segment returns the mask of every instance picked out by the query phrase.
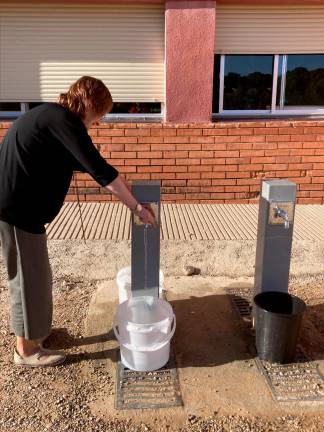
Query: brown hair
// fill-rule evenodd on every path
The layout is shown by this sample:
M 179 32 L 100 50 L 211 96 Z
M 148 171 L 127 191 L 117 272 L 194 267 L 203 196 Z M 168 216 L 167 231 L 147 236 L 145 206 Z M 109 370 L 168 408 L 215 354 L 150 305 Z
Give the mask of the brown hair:
M 87 76 L 83 76 L 71 85 L 67 93 L 60 94 L 58 103 L 71 111 L 77 115 L 83 120 L 87 109 L 91 110 L 98 115 L 103 115 L 111 110 L 113 102 L 111 95 L 108 89 L 102 81 L 93 77 Z

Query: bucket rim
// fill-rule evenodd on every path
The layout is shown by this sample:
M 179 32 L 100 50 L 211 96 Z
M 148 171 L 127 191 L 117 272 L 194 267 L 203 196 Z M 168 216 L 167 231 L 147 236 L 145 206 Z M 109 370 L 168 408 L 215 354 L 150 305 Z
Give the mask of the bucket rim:
M 256 294 L 253 298 L 253 304 L 267 313 L 279 316 L 288 317 L 294 316 L 301 315 L 305 312 L 307 306 L 303 299 L 293 294 L 281 292 L 282 291 L 266 291 Z M 264 294 L 269 294 L 267 293 L 272 294 L 287 295 L 293 299 L 299 302 L 299 304 L 302 306 L 302 310 L 298 312 L 284 313 L 280 312 L 276 312 L 270 311 L 266 309 L 258 304 L 256 302 L 257 297 L 259 297 Z
M 159 303 L 166 309 L 171 313 L 162 320 L 157 321 L 148 323 L 136 323 L 132 321 L 127 321 L 128 325 L 138 326 L 139 325 L 142 327 L 150 327 L 155 325 L 157 326 L 161 326 L 172 319 L 174 314 L 171 304 L 167 301 L 159 298 L 156 298 L 152 296 L 141 296 L 137 297 L 132 297 L 123 302 L 118 305 L 116 314 L 116 318 L 118 318 L 121 312 L 120 312 L 123 307 L 126 307 L 126 304 L 137 301 L 139 302 L 140 300 L 149 298 L 154 300 L 152 301 Z

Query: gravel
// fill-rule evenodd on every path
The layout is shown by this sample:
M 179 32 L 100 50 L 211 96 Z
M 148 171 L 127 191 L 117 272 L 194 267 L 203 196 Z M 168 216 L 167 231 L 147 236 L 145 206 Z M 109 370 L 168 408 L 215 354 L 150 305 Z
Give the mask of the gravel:
M 264 432 L 323 431 L 323 419 L 314 415 L 308 417 L 304 415 L 269 418 L 250 416 L 242 416 L 235 413 L 229 416 L 215 411 L 213 416 L 205 418 L 192 414 L 188 414 L 186 425 L 178 429 L 170 425 L 156 427 L 129 419 L 127 420 L 118 419 L 116 414 L 104 419 L 96 417 L 90 410 L 90 404 L 96 401 L 104 391 L 114 394 L 115 377 L 110 375 L 104 368 L 93 362 L 83 348 L 75 342 L 84 336 L 83 324 L 90 299 L 96 288 L 96 280 L 92 280 L 62 275 L 54 280 L 54 326 L 56 330 L 50 338 L 49 346 L 57 348 L 67 345 L 68 360 L 65 364 L 53 368 L 33 369 L 12 366 L 14 339 L 9 333 L 8 320 L 8 293 L 2 265 L 0 273 L 0 393 L 0 431 L 45 432 L 99 432 L 103 431 L 112 432 L 172 431 L 179 432 Z M 306 287 L 301 291 L 309 300 L 311 291 Z M 157 418 L 163 415 L 163 410 L 156 412 Z M 323 298 L 319 287 L 316 296 Z M 293 286 L 293 291 L 298 292 L 297 288 Z

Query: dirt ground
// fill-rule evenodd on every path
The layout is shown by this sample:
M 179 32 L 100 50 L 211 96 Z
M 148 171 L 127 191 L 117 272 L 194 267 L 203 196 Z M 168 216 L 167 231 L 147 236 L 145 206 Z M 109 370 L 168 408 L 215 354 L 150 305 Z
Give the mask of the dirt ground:
M 158 410 L 149 418 L 142 412 L 137 416 L 102 407 L 102 403 L 109 395 L 113 400 L 115 389 L 115 374 L 99 364 L 103 356 L 100 352 L 93 353 L 89 347 L 94 341 L 85 326 L 89 305 L 97 291 L 106 283 L 114 280 L 119 269 L 130 264 L 130 243 L 109 241 L 55 241 L 48 242 L 54 278 L 54 331 L 48 343 L 50 347 L 64 349 L 68 355 L 67 363 L 51 369 L 36 370 L 14 367 L 12 363 L 14 338 L 9 334 L 8 318 L 9 314 L 5 270 L 0 261 L 0 431 L 49 431 L 54 432 L 69 431 L 73 432 L 104 431 L 175 431 L 179 432 L 192 431 L 248 431 L 253 432 L 288 431 L 324 431 L 324 406 L 317 404 L 310 406 L 298 405 L 289 414 L 280 409 L 268 410 L 266 404 L 264 410 L 252 405 L 247 407 L 236 402 L 240 399 L 240 392 L 257 392 L 258 383 L 251 379 L 237 387 L 237 394 L 232 398 L 225 380 L 234 382 L 230 375 L 239 362 L 249 377 L 250 359 L 239 324 L 233 324 L 237 329 L 237 337 L 229 340 L 227 350 L 221 352 L 227 357 L 222 359 L 213 340 L 210 341 L 210 351 L 192 355 L 191 339 L 195 333 L 196 340 L 206 324 L 202 317 L 215 312 L 215 307 L 220 315 L 224 309 L 226 298 L 218 298 L 217 306 L 201 288 L 194 294 L 195 300 L 188 303 L 177 301 L 176 294 L 170 286 L 170 299 L 173 304 L 178 320 L 185 320 L 193 312 L 201 318 L 187 334 L 179 332 L 176 336 L 176 343 L 184 342 L 188 354 L 177 359 L 180 378 L 184 384 L 182 390 L 187 402 L 191 393 L 201 394 L 201 406 L 195 409 L 188 402 L 183 423 L 174 421 L 171 417 L 163 420 L 163 410 Z M 161 266 L 168 281 L 183 277 L 183 266 L 187 264 L 201 267 L 202 273 L 201 278 L 224 277 L 235 283 L 239 277 L 251 284 L 254 272 L 255 248 L 254 242 L 221 242 L 209 241 L 177 242 L 167 241 L 161 243 Z M 301 341 L 309 354 L 318 361 L 324 360 L 324 284 L 323 279 L 324 243 L 300 241 L 294 244 L 291 271 L 290 291 L 304 299 L 308 307 L 302 326 Z M 208 367 L 218 382 L 216 406 L 208 406 L 208 394 L 210 383 L 203 375 L 193 382 L 184 380 L 192 364 L 188 364 L 188 358 L 194 358 L 200 365 L 201 374 Z M 217 364 L 226 363 L 228 376 L 218 376 Z M 239 345 L 246 358 L 236 358 L 234 348 Z M 224 316 L 222 331 L 226 337 L 227 328 Z

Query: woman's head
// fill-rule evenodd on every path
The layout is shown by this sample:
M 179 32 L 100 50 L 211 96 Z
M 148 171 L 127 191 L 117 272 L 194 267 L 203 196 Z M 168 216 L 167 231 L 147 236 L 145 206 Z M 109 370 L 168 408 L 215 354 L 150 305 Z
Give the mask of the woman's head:
M 113 103 L 111 95 L 108 89 L 102 81 L 93 77 L 87 76 L 83 76 L 71 85 L 67 93 L 60 94 L 58 103 L 73 112 L 83 120 L 84 120 L 89 113 L 98 118 L 111 111 Z

